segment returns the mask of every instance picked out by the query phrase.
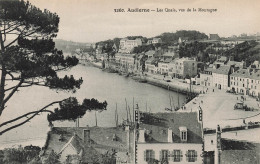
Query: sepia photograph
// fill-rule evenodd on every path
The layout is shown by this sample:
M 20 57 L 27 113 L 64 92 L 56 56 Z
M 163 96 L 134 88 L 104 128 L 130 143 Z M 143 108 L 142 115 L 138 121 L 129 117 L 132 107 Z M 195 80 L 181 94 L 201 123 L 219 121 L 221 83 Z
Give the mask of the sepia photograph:
M 129 0 L 0 0 L 0 164 L 260 164 L 260 21 L 259 0 Z

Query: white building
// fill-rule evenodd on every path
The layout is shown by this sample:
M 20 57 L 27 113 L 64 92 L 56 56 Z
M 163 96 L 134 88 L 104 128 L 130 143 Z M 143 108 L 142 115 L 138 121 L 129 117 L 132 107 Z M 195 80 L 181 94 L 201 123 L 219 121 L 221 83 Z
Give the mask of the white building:
M 158 69 L 161 75 L 162 74 L 168 75 L 169 71 L 169 65 L 172 60 L 171 58 L 168 58 L 164 60 L 163 59 L 158 62 Z
M 247 95 L 258 96 L 260 99 L 260 70 L 247 68 L 249 69 L 242 69 L 238 70 L 230 75 L 230 88 L 237 93 L 239 93 Z
M 229 80 L 230 70 L 230 66 L 228 66 L 224 65 L 226 66 L 220 66 L 219 68 L 215 69 L 212 70 L 213 84 L 213 86 L 219 89 L 228 89 L 229 85 Z
M 137 149 L 136 158 L 137 164 L 144 164 L 150 162 L 154 162 L 174 164 L 176 163 L 187 164 L 194 163 L 199 164 L 203 163 L 201 155 L 202 155 L 203 144 L 202 135 L 202 126 L 197 116 L 197 112 L 193 112 L 187 113 L 182 112 L 182 113 L 140 113 L 140 127 L 138 131 L 139 136 L 138 137 L 136 145 Z
M 126 38 L 124 38 L 120 40 L 119 51 L 119 52 L 126 53 L 131 53 L 134 47 L 137 47 L 142 45 L 142 41 L 141 38 L 137 38 L 134 40 L 130 40 Z

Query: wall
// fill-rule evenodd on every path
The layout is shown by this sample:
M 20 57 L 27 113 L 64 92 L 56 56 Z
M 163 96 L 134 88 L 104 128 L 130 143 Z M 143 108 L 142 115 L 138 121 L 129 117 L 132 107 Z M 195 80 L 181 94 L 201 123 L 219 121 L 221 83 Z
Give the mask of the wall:
M 202 144 L 198 144 L 180 143 L 142 143 L 138 143 L 137 146 L 137 164 L 143 164 L 147 163 L 144 159 L 144 154 L 145 150 L 147 150 L 151 149 L 155 151 L 155 159 L 159 160 L 160 152 L 162 150 L 169 150 L 172 155 L 173 149 L 181 150 L 183 155 L 182 160 L 181 162 L 173 162 L 173 157 L 170 158 L 169 164 L 181 163 L 182 164 L 192 164 L 190 163 L 203 164 L 202 159 L 200 155 L 202 154 Z M 197 161 L 195 162 L 190 162 L 186 161 L 186 157 L 185 155 L 187 150 L 196 150 L 197 152 Z

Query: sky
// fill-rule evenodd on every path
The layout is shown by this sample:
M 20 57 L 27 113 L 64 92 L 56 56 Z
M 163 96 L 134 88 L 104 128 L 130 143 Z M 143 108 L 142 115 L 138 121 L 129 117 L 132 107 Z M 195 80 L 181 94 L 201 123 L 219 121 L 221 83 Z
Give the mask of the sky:
M 28 0 L 34 5 L 42 9 L 47 9 L 52 12 L 56 12 L 60 17 L 59 32 L 57 38 L 79 42 L 88 42 L 88 43 L 100 41 L 117 37 L 121 37 L 141 35 L 147 37 L 152 37 L 157 36 L 164 32 L 176 32 L 176 30 L 194 30 L 202 32 L 208 35 L 216 33 L 223 37 L 227 37 L 233 35 L 238 35 L 244 33 L 250 34 L 260 32 L 260 14 L 259 10 L 260 2 L 259 0 L 252 0 L 248 1 L 244 0 L 130 0 L 47 0 Z M 127 12 L 128 8 L 134 9 L 137 8 L 155 10 L 159 8 L 164 10 L 164 12 L 150 12 L 146 13 L 134 12 L 136 13 Z M 188 8 L 193 9 L 203 8 L 204 9 L 217 9 L 217 12 L 179 12 L 178 8 L 187 10 Z M 176 9 L 178 12 L 165 12 L 165 8 Z M 119 8 L 123 8 L 126 12 L 114 12 L 114 10 Z

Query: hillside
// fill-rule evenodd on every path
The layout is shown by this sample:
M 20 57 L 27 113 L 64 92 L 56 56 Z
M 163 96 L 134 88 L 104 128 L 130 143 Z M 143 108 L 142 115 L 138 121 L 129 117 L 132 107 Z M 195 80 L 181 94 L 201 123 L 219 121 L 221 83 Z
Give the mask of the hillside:
M 86 49 L 90 48 L 92 44 L 90 43 L 84 43 L 69 41 L 59 39 L 55 39 L 54 41 L 55 43 L 55 47 L 58 49 L 63 51 L 64 52 L 69 53 L 75 51 L 75 50 L 80 48 L 81 49 Z
M 224 53 L 225 56 L 231 57 L 236 61 L 245 61 L 247 66 L 248 66 L 253 62 L 256 60 L 260 61 L 260 43 L 255 41 L 246 41 L 242 43 L 237 45 L 233 48 L 229 50 Z

